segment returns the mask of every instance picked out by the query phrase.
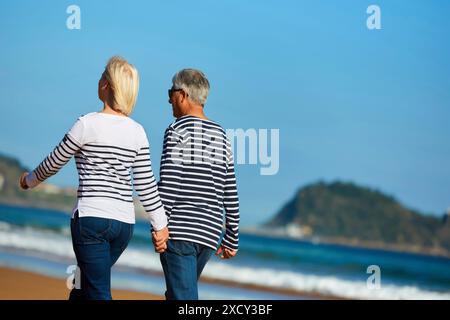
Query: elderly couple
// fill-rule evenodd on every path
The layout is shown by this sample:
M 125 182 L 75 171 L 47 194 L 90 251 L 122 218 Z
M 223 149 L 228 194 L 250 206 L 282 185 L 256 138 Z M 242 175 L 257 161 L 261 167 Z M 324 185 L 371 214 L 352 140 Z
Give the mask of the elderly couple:
M 74 155 L 79 176 L 79 184 L 77 201 L 72 213 L 71 230 L 73 247 L 81 274 L 80 289 L 74 288 L 70 293 L 70 299 L 111 299 L 110 280 L 112 267 L 126 248 L 132 236 L 135 219 L 133 199 L 133 187 L 148 215 L 152 229 L 152 238 L 155 249 L 159 254 L 166 281 L 166 299 L 198 300 L 198 280 L 205 265 L 214 251 L 224 260 L 236 255 L 238 248 L 239 205 L 231 146 L 222 127 L 205 116 L 204 107 L 209 91 L 209 83 L 203 72 L 192 69 L 184 69 L 175 74 L 172 80 L 172 87 L 168 92 L 175 120 L 165 131 L 160 170 L 160 180 L 157 184 L 151 166 L 149 143 L 144 128 L 129 117 L 138 98 L 139 78 L 136 68 L 121 57 L 113 57 L 108 62 L 98 84 L 98 95 L 103 104 L 103 111 L 90 113 L 79 118 L 57 146 L 31 173 L 24 173 L 20 179 L 20 186 L 24 189 L 32 188 L 57 173 Z

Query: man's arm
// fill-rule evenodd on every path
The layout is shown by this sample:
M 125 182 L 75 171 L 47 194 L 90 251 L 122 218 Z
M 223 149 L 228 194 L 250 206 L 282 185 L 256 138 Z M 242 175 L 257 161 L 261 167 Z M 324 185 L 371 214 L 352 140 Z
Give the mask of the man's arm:
M 183 139 L 184 138 L 170 126 L 165 131 L 163 143 L 163 148 L 161 156 L 160 169 L 160 180 L 158 183 L 158 188 L 163 201 L 167 215 L 170 217 L 172 207 L 175 201 L 172 190 L 173 186 L 171 182 L 173 178 L 180 178 L 180 174 L 170 168 L 181 161 L 180 156 L 180 150 Z
M 240 219 L 239 208 L 239 203 L 236 180 L 234 166 L 234 161 L 232 155 L 228 161 L 228 165 L 227 170 L 225 181 L 224 199 L 225 217 L 225 224 L 226 228 L 224 237 L 223 237 L 221 245 L 226 248 L 233 250 L 238 250 L 239 230 L 239 223 Z

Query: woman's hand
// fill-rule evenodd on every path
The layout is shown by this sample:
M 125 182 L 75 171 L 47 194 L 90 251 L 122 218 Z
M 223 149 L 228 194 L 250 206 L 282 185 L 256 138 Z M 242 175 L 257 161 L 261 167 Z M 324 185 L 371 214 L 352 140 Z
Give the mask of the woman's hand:
M 26 177 L 27 177 L 29 173 L 28 172 L 24 172 L 20 177 L 19 182 L 19 184 L 22 190 L 26 190 L 29 189 L 29 188 L 26 182 Z
M 152 233 L 152 237 L 153 243 L 155 247 L 155 251 L 159 253 L 163 253 L 167 248 L 167 242 L 169 238 L 169 232 L 167 227 L 155 232 L 154 230 Z

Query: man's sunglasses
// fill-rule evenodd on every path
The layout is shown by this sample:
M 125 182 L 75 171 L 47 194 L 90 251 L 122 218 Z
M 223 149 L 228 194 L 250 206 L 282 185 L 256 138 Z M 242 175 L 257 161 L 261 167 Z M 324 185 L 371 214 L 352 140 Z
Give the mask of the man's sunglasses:
M 171 97 L 173 93 L 179 91 L 183 91 L 183 89 L 176 89 L 172 88 L 168 90 L 168 94 L 169 98 Z

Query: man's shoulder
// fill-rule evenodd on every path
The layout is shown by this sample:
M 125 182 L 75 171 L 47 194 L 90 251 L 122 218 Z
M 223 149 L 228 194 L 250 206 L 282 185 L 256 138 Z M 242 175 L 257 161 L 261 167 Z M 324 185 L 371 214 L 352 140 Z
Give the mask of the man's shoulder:
M 188 128 L 203 128 L 211 131 L 212 130 L 218 131 L 224 134 L 227 132 L 224 129 L 220 124 L 213 120 L 207 119 L 202 119 L 197 117 L 189 116 L 184 116 L 173 121 L 169 126 L 168 129 L 177 130 L 182 130 Z

